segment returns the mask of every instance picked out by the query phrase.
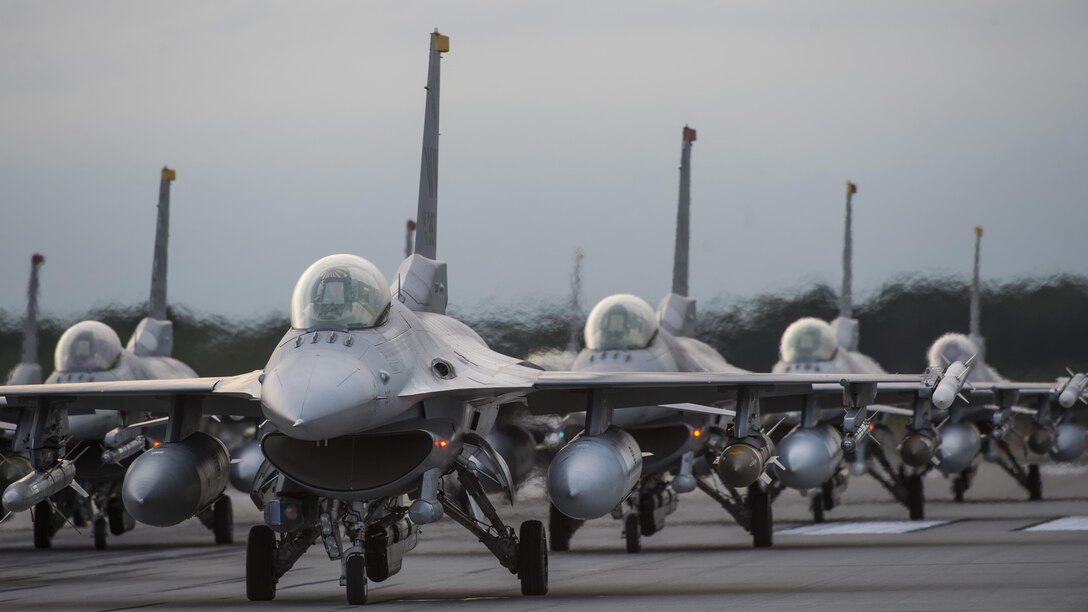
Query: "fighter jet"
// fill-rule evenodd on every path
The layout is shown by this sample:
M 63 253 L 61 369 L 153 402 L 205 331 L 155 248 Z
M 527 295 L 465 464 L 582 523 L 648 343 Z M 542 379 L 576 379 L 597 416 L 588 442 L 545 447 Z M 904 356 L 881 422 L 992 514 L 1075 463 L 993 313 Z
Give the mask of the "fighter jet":
M 824 512 L 833 508 L 846 485 L 848 474 L 841 466 L 843 455 L 840 448 L 853 456 L 852 471 L 856 474 L 867 473 L 879 482 L 893 497 L 907 508 L 911 519 L 924 519 L 924 474 L 933 460 L 958 474 L 970 464 L 978 450 L 978 431 L 960 423 L 960 415 L 968 404 L 983 404 L 995 398 L 1004 403 L 1021 396 L 1035 398 L 1042 406 L 1055 402 L 1066 388 L 1077 388 L 1078 381 L 1059 381 L 1057 386 L 1047 383 L 1014 383 L 993 379 L 993 374 L 972 351 L 958 351 L 940 366 L 931 363 L 931 372 L 953 363 L 968 364 L 955 375 L 965 381 L 978 369 L 990 384 L 969 386 L 958 395 L 949 418 L 932 410 L 933 404 L 917 397 L 909 409 L 878 405 L 872 408 L 879 413 L 904 416 L 910 419 L 901 443 L 897 447 L 902 464 L 895 467 L 885 449 L 895 448 L 890 429 L 877 422 L 858 421 L 856 435 L 840 438 L 824 413 L 823 418 L 814 410 L 803 411 L 800 424 L 778 443 L 780 468 L 775 471 L 781 482 L 793 488 L 813 491 L 811 508 L 816 522 L 823 520 Z M 786 328 L 780 346 L 781 360 L 773 367 L 775 372 L 846 372 L 876 374 L 884 371 L 875 360 L 857 351 L 859 336 L 858 324 L 852 313 L 852 200 L 858 188 L 853 182 L 847 182 L 843 261 L 843 282 L 839 300 L 840 315 L 830 324 L 815 318 L 803 317 Z
M 222 444 L 197 430 L 204 414 L 264 417 L 275 430 L 264 435 L 260 446 L 266 460 L 252 495 L 264 512 L 264 524 L 251 528 L 246 551 L 246 592 L 251 600 L 273 599 L 278 581 L 312 544 L 320 542 L 330 560 L 337 561 L 349 604 L 367 603 L 369 581 L 383 581 L 400 571 L 403 555 L 417 546 L 420 525 L 432 524 L 446 514 L 473 534 L 520 582 L 525 596 L 548 592 L 548 548 L 543 524 L 529 519 L 516 530 L 504 522 L 481 488 L 481 478 L 496 482 L 511 494 L 507 466 L 485 440 L 500 411 L 520 403 L 536 414 L 587 413 L 582 437 L 558 452 L 550 480 L 567 483 L 562 501 L 594 500 L 608 510 L 629 496 L 638 480 L 644 455 L 635 440 L 612 423 L 625 408 L 672 402 L 706 405 L 727 402 L 737 405 L 732 446 L 763 438 L 758 426 L 761 402 L 810 395 L 821 385 L 848 397 L 851 408 L 863 415 L 870 399 L 883 391 L 931 396 L 942 405 L 962 387 L 958 379 L 944 377 L 927 384 L 912 376 L 770 375 L 708 373 L 636 373 L 546 372 L 523 361 L 491 351 L 475 331 L 445 314 L 449 290 L 446 263 L 436 259 L 439 70 L 441 54 L 449 51 L 449 39 L 437 32 L 431 34 L 416 251 L 400 265 L 389 283 L 374 265 L 361 257 L 339 253 L 320 259 L 302 273 L 291 296 L 291 325 L 262 370 L 231 377 L 73 383 L 0 387 L 5 411 L 19 416 L 15 450 L 31 462 L 34 472 L 5 490 L 3 501 L 10 510 L 30 507 L 70 484 L 68 416 L 106 407 L 124 414 L 148 412 L 167 415 L 164 443 L 134 459 L 121 488 L 125 507 L 138 521 L 161 526 L 174 525 L 208 508 L 227 486 L 229 458 Z M 479 523 L 439 488 L 441 476 L 454 473 L 487 520 Z
M 955 501 L 962 501 L 973 480 L 979 455 L 996 463 L 1026 489 L 1031 500 L 1042 500 L 1042 480 L 1038 462 L 1048 457 L 1054 461 L 1067 462 L 1079 458 L 1085 447 L 1085 429 L 1074 421 L 1071 408 L 1088 384 L 1081 376 L 1070 372 L 1071 379 L 1059 380 L 1056 384 L 1066 391 L 1063 401 L 1054 402 L 1054 393 L 1034 395 L 1035 406 L 1031 408 L 1018 405 L 1021 394 L 1011 392 L 994 395 L 995 403 L 989 410 L 955 405 L 945 423 L 935 432 L 941 444 L 936 454 L 936 468 L 951 479 Z M 976 226 L 973 273 L 971 286 L 969 335 L 948 332 L 936 340 L 927 352 L 928 364 L 935 366 L 972 357 L 976 362 L 967 379 L 970 385 L 985 386 L 995 383 L 1009 383 L 994 368 L 986 363 L 986 345 L 980 329 L 980 252 L 983 229 Z M 1032 417 L 1032 429 L 1024 444 L 1033 455 L 1025 466 L 1012 450 L 1007 440 L 1010 435 L 1017 435 L 1014 423 L 1016 413 Z
M 92 414 L 72 414 L 67 423 L 70 451 L 62 459 L 64 469 L 73 474 L 75 487 L 62 489 L 51 499 L 42 498 L 33 504 L 34 543 L 36 548 L 49 548 L 56 532 L 69 520 L 77 527 L 86 522 L 91 523 L 95 548 L 106 549 L 108 534 L 120 535 L 134 527 L 132 517 L 125 511 L 121 496 L 121 484 L 134 457 L 153 444 L 147 437 L 150 417 L 99 409 Z M 48 385 L 75 382 L 189 378 L 197 375 L 190 367 L 171 357 L 173 342 L 173 326 L 166 313 L 167 250 L 169 231 L 170 186 L 176 175 L 174 169 L 162 168 L 148 317 L 139 323 L 127 346 L 123 347 L 115 331 L 104 323 L 88 320 L 74 324 L 61 335 L 55 350 L 55 371 L 44 381 Z M 232 542 L 233 524 L 230 498 L 223 496 L 200 518 L 214 533 L 217 544 Z M 18 491 L 13 489 L 9 509 L 24 509 L 25 503 L 18 501 Z M 36 288 L 36 274 L 32 279 L 32 288 Z
M 634 492 L 617 507 L 602 508 L 596 501 L 570 492 L 579 490 L 579 485 L 562 479 L 569 471 L 553 469 L 549 472 L 549 493 L 561 503 L 550 505 L 551 546 L 554 551 L 567 551 L 574 533 L 584 521 L 611 511 L 614 517 L 622 520 L 627 552 L 636 553 L 641 550 L 641 536 L 650 536 L 664 529 L 666 517 L 677 509 L 678 494 L 692 492 L 698 487 L 714 497 L 744 527 L 752 533 L 755 546 L 770 546 L 773 532 L 770 506 L 763 483 L 752 484 L 743 496 L 732 486 L 723 488 L 699 478 L 696 472 L 708 473 L 706 455 L 710 452 L 712 462 L 724 448 L 715 446 L 727 438 L 723 419 L 733 416 L 733 411 L 692 406 L 685 410 L 650 405 L 617 413 L 615 425 L 647 452 Z M 691 152 L 697 131 L 685 125 L 682 132 L 679 190 L 672 292 L 663 298 L 656 311 L 637 295 L 621 294 L 605 297 L 590 311 L 584 327 L 585 348 L 575 357 L 571 370 L 585 372 L 714 372 L 740 374 L 748 372 L 732 365 L 710 346 L 695 338 L 696 301 L 688 296 Z M 773 453 L 761 434 L 754 434 L 735 460 L 728 454 L 722 467 L 743 461 L 750 468 L 768 460 Z M 587 461 L 580 457 L 558 456 L 553 462 L 553 468 L 563 459 Z

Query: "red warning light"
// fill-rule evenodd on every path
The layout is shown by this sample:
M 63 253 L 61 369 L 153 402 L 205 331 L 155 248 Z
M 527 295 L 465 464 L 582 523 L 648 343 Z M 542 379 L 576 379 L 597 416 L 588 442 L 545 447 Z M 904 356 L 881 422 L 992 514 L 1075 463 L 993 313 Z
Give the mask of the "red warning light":
M 871 424 L 870 422 L 869 426 L 869 430 L 870 432 L 874 430 L 875 430 L 875 424 Z
M 443 439 L 441 439 L 435 442 L 436 446 L 440 448 L 446 448 L 449 444 L 447 440 Z
M 692 433 L 693 436 L 697 438 L 702 436 L 702 429 L 694 429 Z
M 153 441 L 152 443 L 152 447 L 157 447 L 162 443 L 159 441 Z

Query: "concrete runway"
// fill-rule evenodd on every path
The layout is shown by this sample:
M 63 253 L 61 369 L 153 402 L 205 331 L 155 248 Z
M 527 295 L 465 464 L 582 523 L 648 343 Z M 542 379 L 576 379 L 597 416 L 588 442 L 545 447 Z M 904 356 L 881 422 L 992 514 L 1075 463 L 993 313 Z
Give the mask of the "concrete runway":
M 589 523 L 574 536 L 571 552 L 551 554 L 550 594 L 542 598 L 522 598 L 516 577 L 503 570 L 481 544 L 448 519 L 424 529 L 420 545 L 406 557 L 402 572 L 381 584 L 371 584 L 370 602 L 388 611 L 448 609 L 541 610 L 556 607 L 593 610 L 883 610 L 1088 610 L 1088 530 L 1051 532 L 1024 529 L 1059 517 L 1088 517 L 1088 466 L 1044 471 L 1044 502 L 1027 502 L 1025 493 L 994 467 L 985 465 L 965 504 L 952 503 L 948 483 L 941 477 L 927 479 L 927 519 L 950 521 L 924 530 L 894 534 L 801 535 L 782 532 L 808 523 L 807 504 L 795 491 L 782 494 L 774 508 L 778 531 L 773 549 L 752 550 L 750 536 L 731 523 L 717 505 L 698 492 L 686 495 L 664 531 L 643 541 L 642 554 L 626 554 L 619 521 L 603 519 Z M 111 541 L 107 551 L 94 551 L 87 529 L 81 536 L 67 526 L 56 537 L 53 550 L 35 551 L 26 515 L 0 525 L 0 610 L 257 609 L 333 610 L 350 608 L 338 583 L 339 563 L 328 561 L 321 546 L 315 547 L 280 581 L 276 601 L 257 605 L 245 599 L 244 572 L 245 534 L 260 517 L 246 497 L 235 496 L 236 545 L 214 546 L 211 533 L 195 521 L 164 529 L 142 526 Z M 853 479 L 843 506 L 828 513 L 829 524 L 848 531 L 866 530 L 852 521 L 903 521 L 907 510 L 891 502 L 870 478 Z M 528 518 L 546 519 L 546 506 L 538 491 L 528 491 L 516 507 L 499 509 L 514 524 Z

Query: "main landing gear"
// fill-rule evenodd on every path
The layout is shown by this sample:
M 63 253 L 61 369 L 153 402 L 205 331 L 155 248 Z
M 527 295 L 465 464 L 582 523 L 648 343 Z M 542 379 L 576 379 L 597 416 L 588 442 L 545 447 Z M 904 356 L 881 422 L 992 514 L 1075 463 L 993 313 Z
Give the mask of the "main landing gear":
M 252 601 L 267 601 L 275 598 L 277 582 L 314 543 L 321 541 L 330 559 L 341 561 L 341 580 L 349 604 L 362 605 L 368 602 L 370 581 L 380 582 L 399 572 L 404 554 L 416 547 L 419 532 L 400 496 L 368 502 L 347 502 L 314 497 L 302 492 L 279 491 L 264 502 L 265 516 L 270 525 L 253 526 L 249 534 L 246 557 L 246 595 Z M 467 509 L 440 489 L 436 496 L 445 514 L 474 534 L 510 572 L 518 576 L 523 596 L 544 595 L 548 590 L 548 544 L 544 524 L 534 520 L 523 522 L 518 532 L 504 524 L 484 492 L 476 475 L 468 467 L 455 464 L 457 477 L 473 504 Z
M 746 494 L 742 495 L 733 487 L 725 486 L 726 494 L 721 492 L 704 478 L 696 478 L 697 487 L 721 505 L 734 519 L 737 523 L 752 535 L 754 548 L 773 547 L 773 523 L 772 502 L 782 490 L 773 484 L 768 485 L 758 482 L 748 487 Z

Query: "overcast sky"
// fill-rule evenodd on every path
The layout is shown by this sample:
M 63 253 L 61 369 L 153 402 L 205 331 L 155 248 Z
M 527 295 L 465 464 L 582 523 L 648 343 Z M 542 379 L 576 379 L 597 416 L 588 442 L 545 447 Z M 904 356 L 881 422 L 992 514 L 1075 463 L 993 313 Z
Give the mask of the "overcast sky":
M 389 277 L 403 256 L 405 219 L 415 215 L 429 32 L 436 26 L 452 40 L 443 62 L 438 253 L 449 265 L 452 302 L 464 305 L 566 296 L 574 248 L 584 248 L 586 306 L 611 293 L 631 291 L 655 302 L 670 288 L 681 128 L 687 123 L 699 131 L 693 153 L 691 291 L 699 300 L 739 297 L 821 281 L 839 285 L 844 181 L 855 180 L 856 290 L 862 297 L 895 275 L 915 272 L 969 274 L 974 224 L 985 225 L 983 272 L 987 280 L 1088 271 L 1088 2 L 768 2 L 496 1 L 434 2 L 2 2 L 0 15 L 0 309 L 20 311 L 31 253 L 46 254 L 41 301 L 46 312 L 68 316 L 113 301 L 130 304 L 147 299 L 159 171 L 164 163 L 176 169 L 170 254 L 170 301 L 208 312 L 242 316 L 286 309 L 295 279 L 314 259 L 349 251 L 372 259 Z

